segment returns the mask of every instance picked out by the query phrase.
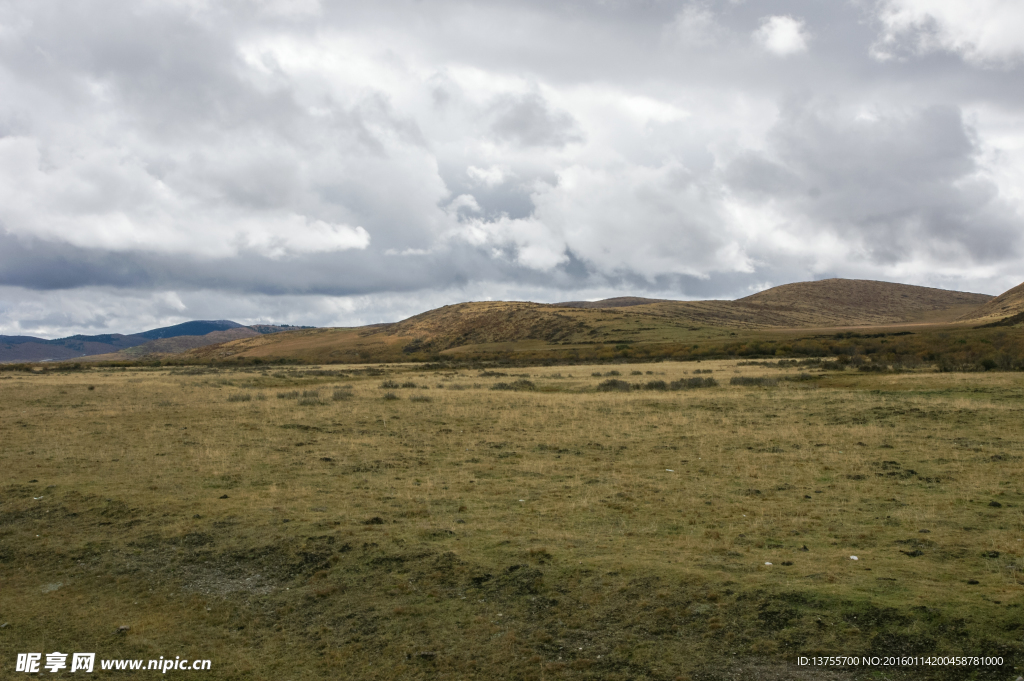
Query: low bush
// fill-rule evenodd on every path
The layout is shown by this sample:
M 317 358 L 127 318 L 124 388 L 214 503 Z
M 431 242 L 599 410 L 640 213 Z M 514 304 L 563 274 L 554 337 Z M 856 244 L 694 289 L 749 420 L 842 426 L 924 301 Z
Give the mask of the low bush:
M 623 392 L 631 390 L 632 386 L 626 381 L 617 379 L 609 379 L 598 384 L 597 388 L 598 390 L 607 392 L 612 391 L 623 391 Z
M 228 402 L 250 402 L 253 398 L 250 393 L 237 393 L 230 395 L 227 399 Z
M 519 379 L 511 383 L 501 382 L 496 383 L 491 386 L 491 390 L 509 390 L 514 391 L 531 390 L 535 389 L 535 385 L 533 382 L 526 379 Z
M 682 379 L 673 382 L 669 385 L 672 390 L 691 389 L 713 387 L 718 387 L 718 382 L 713 378 L 705 378 L 696 377 L 692 378 Z
M 764 377 L 735 376 L 730 379 L 730 385 L 749 386 L 754 386 L 773 387 L 778 385 L 778 379 L 774 378 Z

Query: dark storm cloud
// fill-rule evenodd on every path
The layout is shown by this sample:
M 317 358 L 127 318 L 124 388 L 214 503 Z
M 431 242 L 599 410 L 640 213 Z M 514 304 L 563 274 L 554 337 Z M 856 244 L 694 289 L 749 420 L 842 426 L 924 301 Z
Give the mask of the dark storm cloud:
M 1024 16 L 1014 8 L 984 1 L 970 11 L 941 0 L 822 3 L 816 0 L 632 2 L 376 2 L 145 0 L 130 5 L 104 0 L 28 0 L 0 5 L 0 333 L 33 321 L 40 329 L 129 328 L 125 320 L 179 321 L 173 317 L 258 315 L 260 307 L 302 315 L 305 323 L 344 323 L 347 314 L 366 322 L 468 297 L 527 296 L 542 300 L 628 294 L 732 298 L 771 284 L 836 274 L 997 292 L 1019 282 L 1024 174 L 1024 91 L 1019 88 Z

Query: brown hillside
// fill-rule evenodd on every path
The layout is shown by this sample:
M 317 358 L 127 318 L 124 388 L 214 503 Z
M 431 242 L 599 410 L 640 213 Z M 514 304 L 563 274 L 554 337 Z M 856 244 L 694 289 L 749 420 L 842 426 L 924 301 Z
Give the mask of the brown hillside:
M 571 301 L 551 304 L 552 307 L 583 308 L 601 309 L 605 308 L 622 307 L 626 307 L 638 305 L 642 305 L 666 301 L 662 299 L 653 299 L 638 297 L 617 297 L 595 301 Z
M 572 307 L 521 302 L 476 302 L 451 305 L 426 312 L 397 323 L 357 328 L 300 330 L 245 339 L 189 352 L 196 359 L 256 358 L 288 358 L 309 362 L 391 361 L 453 352 L 476 351 L 540 350 L 546 347 L 592 347 L 596 345 L 649 344 L 691 342 L 712 332 L 728 335 L 728 330 L 758 330 L 890 325 L 914 323 L 950 323 L 953 319 L 987 302 L 991 296 L 880 282 L 836 279 L 782 286 L 735 301 L 666 301 L 625 298 L 599 302 L 627 301 L 623 306 Z
M 970 322 L 976 324 L 984 324 L 998 322 L 1013 316 L 1024 313 L 1024 282 L 990 300 L 982 306 L 960 317 L 958 321 Z
M 829 279 L 813 282 L 804 282 L 778 286 L 738 300 L 736 304 L 773 311 L 792 317 L 795 326 L 836 326 L 852 324 L 865 325 L 924 322 L 952 322 L 960 316 L 990 301 L 992 297 L 984 294 L 968 293 L 894 283 L 865 280 Z

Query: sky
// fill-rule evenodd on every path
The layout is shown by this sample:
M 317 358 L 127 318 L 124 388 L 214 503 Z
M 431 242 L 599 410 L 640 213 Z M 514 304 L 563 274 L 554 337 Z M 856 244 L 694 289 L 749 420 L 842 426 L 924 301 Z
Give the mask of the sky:
M 1024 281 L 1024 6 L 1019 0 L 576 0 L 330 2 L 326 0 L 0 0 L 0 334 L 44 336 L 132 332 L 198 318 L 340 327 L 397 320 L 438 306 L 470 300 L 566 301 L 628 295 L 678 299 L 734 299 L 780 284 L 840 276 L 997 294 Z

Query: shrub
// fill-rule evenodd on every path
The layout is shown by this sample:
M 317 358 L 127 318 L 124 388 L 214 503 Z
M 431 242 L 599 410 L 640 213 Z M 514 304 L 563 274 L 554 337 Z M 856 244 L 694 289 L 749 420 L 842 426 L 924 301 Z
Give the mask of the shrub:
M 318 396 L 314 397 L 303 397 L 298 400 L 298 404 L 301 406 L 318 406 L 323 405 L 328 403 Z
M 630 372 L 630 375 L 636 376 L 640 376 L 643 375 L 643 372 L 634 370 Z
M 228 402 L 248 402 L 253 399 L 252 395 L 248 393 L 237 393 L 230 395 L 227 399 Z
M 619 371 L 615 370 L 612 370 L 607 372 L 603 375 L 608 376 L 619 376 L 621 375 Z
M 291 399 L 298 398 L 300 395 L 299 391 L 294 390 L 292 391 L 282 392 L 278 392 L 276 396 L 279 399 Z
M 712 387 L 718 386 L 718 382 L 713 378 L 706 378 L 694 377 L 673 381 L 670 385 L 671 390 L 690 389 Z
M 385 380 L 378 386 L 382 389 L 396 389 L 400 387 L 396 381 L 390 380 Z
M 320 394 L 319 390 L 303 390 L 302 393 L 302 397 L 306 398 L 310 397 L 319 398 Z
M 502 382 L 495 383 L 491 387 L 492 390 L 510 390 L 514 391 L 531 390 L 535 389 L 535 384 L 531 381 L 522 378 L 510 383 Z
M 751 386 L 773 387 L 778 385 L 778 381 L 776 378 L 760 377 L 737 376 L 730 378 L 730 385 Z
M 388 392 L 383 395 L 383 399 L 386 400 L 396 400 L 401 399 L 395 393 L 391 392 Z
M 414 382 L 408 381 L 401 383 L 401 388 L 415 388 L 418 386 Z
M 431 397 L 424 395 L 415 395 L 410 398 L 410 402 L 428 403 L 432 401 Z
M 609 379 L 598 384 L 597 389 L 600 391 L 631 391 L 631 385 L 625 381 L 617 379 Z
M 352 398 L 353 394 L 350 389 L 335 389 L 332 394 L 332 398 L 334 401 L 338 401 L 347 399 Z
M 669 386 L 664 380 L 653 380 L 647 382 L 643 387 L 647 390 L 658 390 L 663 391 L 668 390 Z
M 693 372 L 695 375 L 698 374 L 712 374 L 714 370 L 708 369 L 703 369 L 705 370 L 698 369 Z

